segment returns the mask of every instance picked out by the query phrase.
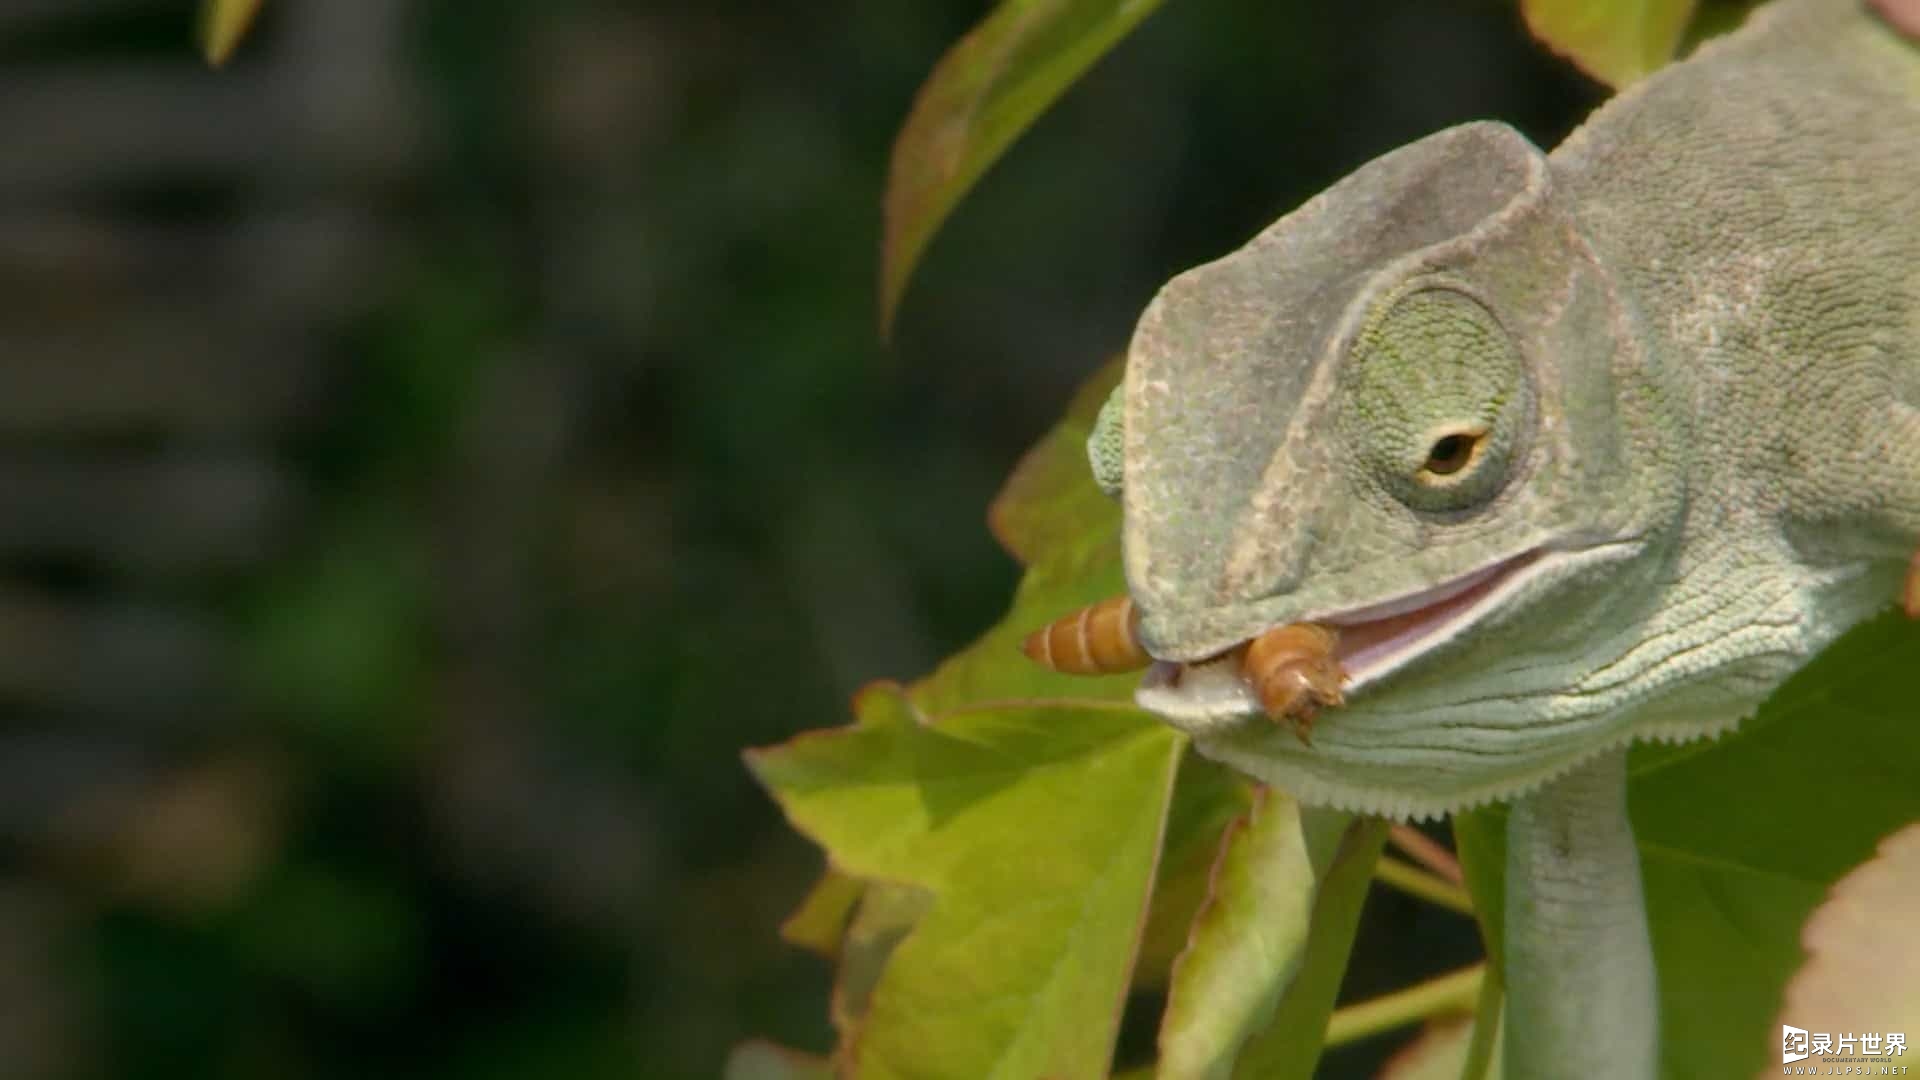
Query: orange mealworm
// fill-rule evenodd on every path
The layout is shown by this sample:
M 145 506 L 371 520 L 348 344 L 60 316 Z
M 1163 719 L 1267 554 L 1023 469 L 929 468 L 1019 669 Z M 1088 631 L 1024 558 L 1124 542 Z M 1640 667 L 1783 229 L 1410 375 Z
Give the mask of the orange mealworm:
M 1138 616 L 1129 596 L 1121 596 L 1102 601 L 1057 620 L 1027 637 L 1022 648 L 1027 656 L 1048 669 L 1069 674 L 1094 675 L 1122 673 L 1146 668 L 1153 661 L 1137 639 Z
M 1347 677 L 1333 655 L 1337 639 L 1336 631 L 1310 623 L 1297 623 L 1268 630 L 1248 644 L 1241 665 L 1242 673 L 1270 718 L 1275 721 L 1287 720 L 1302 742 L 1311 745 L 1310 735 L 1315 714 L 1323 707 L 1337 707 L 1345 703 L 1341 686 Z
M 1299 623 L 1268 630 L 1239 649 L 1239 671 L 1271 720 L 1289 722 L 1298 738 L 1309 745 L 1313 719 L 1320 709 L 1345 704 L 1341 686 L 1347 677 L 1333 655 L 1338 632 L 1315 624 Z M 1030 634 L 1023 643 L 1023 653 L 1046 669 L 1068 674 L 1097 675 L 1125 673 L 1147 667 L 1153 660 L 1137 639 L 1138 614 L 1129 596 L 1106 599 L 1061 618 Z

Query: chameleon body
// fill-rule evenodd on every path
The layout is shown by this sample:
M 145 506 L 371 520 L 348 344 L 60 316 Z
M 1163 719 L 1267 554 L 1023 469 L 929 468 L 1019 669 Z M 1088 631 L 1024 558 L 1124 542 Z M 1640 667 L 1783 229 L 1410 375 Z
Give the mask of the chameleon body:
M 1655 992 L 1624 790 L 1623 748 L 1635 739 L 1694 740 L 1731 729 L 1792 672 L 1851 626 L 1893 603 L 1920 538 L 1920 52 L 1854 0 L 1778 0 L 1737 31 L 1613 98 L 1549 156 L 1504 124 L 1476 123 L 1445 130 L 1379 158 L 1268 228 L 1239 251 L 1173 279 L 1140 318 L 1122 384 L 1088 442 L 1096 476 L 1122 499 L 1124 560 L 1142 646 L 1157 660 L 1137 696 L 1212 756 L 1310 803 L 1396 817 L 1434 817 L 1489 801 L 1515 800 L 1509 863 L 1510 1064 L 1523 1076 L 1567 1076 L 1583 1039 L 1612 1049 L 1608 1075 L 1651 1075 Z M 1273 627 L 1306 621 L 1339 629 L 1348 703 L 1316 728 L 1311 746 L 1262 718 L 1252 691 L 1220 657 Z

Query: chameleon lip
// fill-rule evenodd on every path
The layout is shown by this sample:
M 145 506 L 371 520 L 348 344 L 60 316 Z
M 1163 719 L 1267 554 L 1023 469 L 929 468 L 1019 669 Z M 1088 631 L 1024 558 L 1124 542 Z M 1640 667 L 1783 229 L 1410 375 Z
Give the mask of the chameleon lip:
M 1521 555 L 1501 561 L 1441 585 L 1396 599 L 1324 617 L 1315 621 L 1338 627 L 1344 627 L 1390 619 L 1431 608 L 1449 601 L 1514 567 L 1517 562 L 1528 561 L 1539 554 L 1538 548 Z
M 1305 620 L 1339 628 L 1339 639 L 1333 654 L 1349 676 L 1348 690 L 1357 690 L 1380 679 L 1425 652 L 1433 644 L 1472 625 L 1486 609 L 1486 601 L 1547 555 L 1545 548 L 1534 548 L 1434 587 L 1385 602 Z M 1138 705 L 1196 733 L 1261 712 L 1261 705 L 1239 674 L 1237 647 L 1188 664 L 1157 660 L 1147 671 L 1135 696 Z
M 1466 575 L 1451 582 L 1400 599 L 1318 619 L 1341 630 L 1335 656 L 1348 673 L 1352 689 L 1377 680 L 1426 650 L 1422 647 L 1443 636 L 1451 636 L 1475 622 L 1484 600 L 1538 561 L 1545 552 L 1536 548 Z

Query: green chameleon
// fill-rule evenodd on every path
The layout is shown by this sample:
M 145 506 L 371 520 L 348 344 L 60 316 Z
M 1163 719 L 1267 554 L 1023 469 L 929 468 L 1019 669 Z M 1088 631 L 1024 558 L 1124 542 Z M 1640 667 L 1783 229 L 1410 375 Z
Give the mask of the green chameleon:
M 1096 477 L 1124 503 L 1124 566 L 1150 668 L 1137 698 L 1213 757 L 1312 804 L 1408 819 L 1512 799 L 1507 886 L 1509 1075 L 1653 1077 L 1658 1049 L 1656 982 L 1625 795 L 1625 747 L 1636 740 L 1696 740 L 1730 730 L 1803 662 L 1897 597 L 1920 536 L 1920 51 L 1852 0 L 1780 0 L 1736 32 L 1614 98 L 1549 156 L 1506 125 L 1479 122 L 1445 130 L 1375 160 L 1223 258 L 1173 278 L 1140 318 L 1125 375 L 1088 444 Z M 1271 628 L 1303 621 L 1338 628 L 1349 703 L 1303 740 L 1270 720 L 1224 653 Z

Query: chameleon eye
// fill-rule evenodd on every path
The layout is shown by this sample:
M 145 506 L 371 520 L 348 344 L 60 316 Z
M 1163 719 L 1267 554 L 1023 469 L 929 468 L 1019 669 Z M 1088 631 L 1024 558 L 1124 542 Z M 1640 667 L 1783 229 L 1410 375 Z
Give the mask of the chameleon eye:
M 1453 476 L 1467 467 L 1477 456 L 1486 434 L 1485 428 L 1476 428 L 1443 434 L 1433 443 L 1421 472 L 1423 479 Z
M 1341 369 L 1339 422 L 1362 481 L 1418 513 L 1462 516 L 1489 505 L 1506 488 L 1532 418 L 1531 387 L 1517 346 L 1492 312 L 1475 299 L 1451 287 L 1427 286 L 1387 298 L 1357 332 Z

